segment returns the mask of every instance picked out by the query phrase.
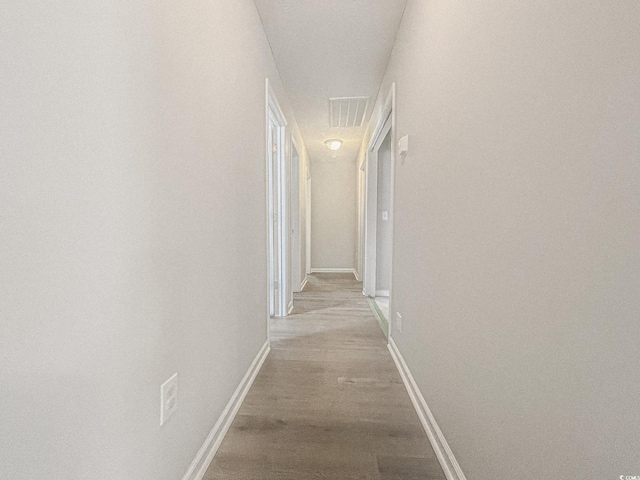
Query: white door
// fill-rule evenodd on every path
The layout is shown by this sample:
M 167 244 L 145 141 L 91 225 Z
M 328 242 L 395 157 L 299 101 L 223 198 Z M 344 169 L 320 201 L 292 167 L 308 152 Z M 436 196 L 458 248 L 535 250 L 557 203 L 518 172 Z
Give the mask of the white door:
M 278 294 L 279 286 L 279 271 L 278 224 L 279 224 L 278 217 L 278 168 L 277 154 L 278 144 L 278 128 L 273 115 L 270 111 L 269 119 L 268 142 L 268 166 L 267 170 L 268 174 L 268 223 L 269 277 L 269 312 L 270 316 L 274 316 L 279 310 Z
M 289 302 L 292 297 L 289 276 L 290 243 L 289 236 L 289 192 L 288 169 L 285 152 L 285 129 L 286 123 L 277 103 L 268 90 L 267 168 L 268 220 L 269 284 L 269 315 L 279 317 L 287 315 Z

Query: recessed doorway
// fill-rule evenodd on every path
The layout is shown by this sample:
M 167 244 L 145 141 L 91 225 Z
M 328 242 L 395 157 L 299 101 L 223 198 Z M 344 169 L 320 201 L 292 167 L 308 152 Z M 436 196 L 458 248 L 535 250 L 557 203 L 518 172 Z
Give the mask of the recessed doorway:
M 395 85 L 393 85 L 379 117 L 368 147 L 365 168 L 365 210 L 364 277 L 363 292 L 369 299 L 383 330 L 390 336 L 389 322 L 392 291 L 393 227 L 394 144 L 393 117 L 393 107 L 395 96 Z

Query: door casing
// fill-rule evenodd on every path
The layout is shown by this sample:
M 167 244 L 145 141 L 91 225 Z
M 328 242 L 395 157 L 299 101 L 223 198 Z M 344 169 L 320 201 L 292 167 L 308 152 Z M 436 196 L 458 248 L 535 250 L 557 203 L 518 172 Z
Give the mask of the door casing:
M 395 119 L 395 94 L 396 90 L 395 83 L 393 83 L 378 117 L 377 121 L 368 145 L 365 163 L 365 179 L 364 226 L 364 255 L 363 294 L 369 297 L 376 297 L 376 263 L 377 209 L 378 149 L 390 131 L 391 137 L 391 173 L 390 226 L 392 233 L 391 250 L 392 266 L 393 264 L 393 234 L 395 167 L 396 150 Z M 389 293 L 390 299 L 390 313 L 393 302 L 393 274 Z M 391 328 L 389 328 L 389 338 L 391 335 Z M 392 321 L 388 319 L 390 326 Z
M 289 199 L 289 191 L 287 182 L 286 153 L 286 120 L 267 78 L 266 83 L 266 130 L 267 232 L 268 270 L 268 294 L 269 316 L 286 316 L 288 312 L 289 272 L 289 259 L 290 255 L 289 236 L 289 217 L 288 213 Z

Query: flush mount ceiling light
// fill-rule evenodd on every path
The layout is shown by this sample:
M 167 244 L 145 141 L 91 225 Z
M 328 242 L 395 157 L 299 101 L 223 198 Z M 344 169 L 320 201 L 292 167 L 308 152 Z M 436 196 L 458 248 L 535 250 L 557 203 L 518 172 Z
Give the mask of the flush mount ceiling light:
M 329 149 L 334 151 L 339 149 L 343 143 L 342 140 L 336 139 L 330 139 L 325 141 L 325 143 Z

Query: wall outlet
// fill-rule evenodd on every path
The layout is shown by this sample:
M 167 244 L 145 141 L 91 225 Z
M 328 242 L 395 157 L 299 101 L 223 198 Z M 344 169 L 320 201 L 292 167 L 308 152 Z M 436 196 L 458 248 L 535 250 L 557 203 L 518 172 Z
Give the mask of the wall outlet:
M 162 426 L 177 409 L 177 395 L 178 393 L 177 372 L 174 375 L 161 385 L 161 414 L 160 425 Z
M 396 312 L 396 328 L 401 334 L 402 330 L 402 317 L 400 313 L 398 312 Z

